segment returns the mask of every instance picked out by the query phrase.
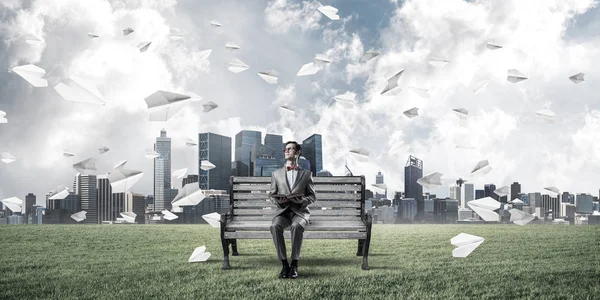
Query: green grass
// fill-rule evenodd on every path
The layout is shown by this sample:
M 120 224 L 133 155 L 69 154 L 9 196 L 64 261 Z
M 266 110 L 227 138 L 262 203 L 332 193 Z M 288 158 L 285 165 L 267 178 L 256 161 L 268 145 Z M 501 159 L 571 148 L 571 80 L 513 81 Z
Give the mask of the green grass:
M 371 271 L 360 270 L 361 258 L 356 256 L 357 240 L 305 240 L 299 267 L 300 279 L 276 279 L 281 266 L 271 240 L 238 240 L 239 257 L 231 257 L 232 270 L 220 270 L 223 256 L 218 230 L 207 225 L 82 225 L 0 226 L 0 299 L 239 299 L 243 298 L 264 299 L 468 299 L 600 299 L 600 226 L 500 225 L 374 225 L 369 262 Z M 452 258 L 450 238 L 461 232 L 482 236 L 486 241 L 467 258 Z M 186 261 L 194 248 L 204 244 L 212 255 L 208 262 L 191 264 Z

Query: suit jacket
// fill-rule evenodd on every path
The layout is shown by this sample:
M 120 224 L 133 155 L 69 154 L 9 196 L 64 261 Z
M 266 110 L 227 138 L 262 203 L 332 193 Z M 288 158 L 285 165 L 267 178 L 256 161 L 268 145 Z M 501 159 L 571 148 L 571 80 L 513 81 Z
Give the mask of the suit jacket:
M 298 173 L 294 183 L 288 182 L 286 172 L 286 168 L 285 166 L 274 171 L 271 177 L 271 183 L 270 196 L 277 194 L 287 195 L 299 193 L 304 195 L 301 204 L 287 202 L 289 203 L 279 204 L 275 199 L 270 197 L 270 200 L 277 205 L 277 209 L 275 213 L 274 217 L 278 216 L 288 209 L 303 218 L 308 222 L 310 217 L 310 212 L 307 206 L 315 202 L 316 200 L 314 185 L 311 171 L 298 168 Z

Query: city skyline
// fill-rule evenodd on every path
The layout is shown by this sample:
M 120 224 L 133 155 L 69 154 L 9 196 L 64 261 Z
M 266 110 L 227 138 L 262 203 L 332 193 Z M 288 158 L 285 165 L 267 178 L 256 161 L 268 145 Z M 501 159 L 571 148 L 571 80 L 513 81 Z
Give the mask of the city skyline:
M 600 106 L 595 99 L 594 82 L 600 78 L 600 38 L 595 34 L 600 26 L 600 9 L 589 1 L 552 1 L 536 3 L 534 8 L 518 1 L 486 4 L 453 0 L 436 4 L 433 11 L 431 1 L 374 1 L 358 2 L 330 1 L 339 10 L 340 20 L 333 23 L 316 10 L 317 2 L 265 1 L 260 4 L 237 3 L 234 8 L 231 1 L 144 1 L 119 7 L 118 1 L 94 0 L 84 4 L 74 0 L 63 0 L 50 9 L 40 0 L 23 5 L 18 1 L 1 3 L 0 70 L 33 62 L 49 72 L 60 62 L 67 71 L 91 78 L 108 102 L 106 106 L 63 101 L 51 88 L 34 88 L 15 73 L 0 72 L 1 106 L 9 123 L 0 125 L 1 152 L 10 152 L 17 160 L 9 164 L 0 163 L 0 199 L 36 193 L 38 205 L 47 191 L 73 180 L 73 164 L 89 157 L 99 158 L 97 176 L 110 171 L 116 162 L 127 159 L 129 167 L 145 172 L 132 191 L 152 194 L 153 163 L 144 157 L 144 149 L 151 148 L 157 132 L 164 127 L 172 139 L 172 169 L 197 170 L 197 152 L 184 144 L 188 138 L 196 139 L 201 131 L 232 137 L 242 129 L 282 135 L 284 141 L 305 139 L 314 133 L 323 135 L 323 168 L 337 175 L 344 174 L 344 161 L 355 174 L 364 174 L 369 185 L 375 182 L 373 176 L 380 168 L 388 184 L 403 182 L 403 162 L 411 154 L 425 162 L 423 173 L 443 172 L 444 187 L 428 191 L 440 195 L 448 191 L 446 184 L 461 176 L 478 187 L 489 182 L 501 187 L 518 180 L 526 191 L 540 191 L 546 186 L 556 186 L 562 191 L 596 193 L 600 152 L 593 146 L 600 128 Z M 144 98 L 159 89 L 183 93 L 194 92 L 220 106 L 209 113 L 202 113 L 202 104 L 192 103 L 166 122 L 149 122 Z M 321 52 L 333 61 L 317 74 L 306 77 L 295 76 L 299 68 Z M 401 69 L 405 70 L 398 84 L 402 90 L 396 96 L 380 96 L 387 78 Z M 347 109 L 336 104 L 332 97 L 348 92 L 357 94 L 357 108 Z M 493 170 L 479 179 L 468 175 L 478 161 L 488 159 Z M 278 85 L 268 85 L 255 73 L 274 68 L 281 74 Z M 226 63 L 237 56 L 251 67 L 238 75 L 227 71 Z M 527 75 L 528 79 L 515 84 L 506 80 L 507 70 L 515 68 Z M 553 125 L 534 114 L 545 106 L 557 113 Z M 371 153 L 367 161 L 358 160 L 347 151 L 363 147 Z M 38 44 L 23 43 L 18 39 L 29 32 L 44 40 Z M 174 41 L 169 39 L 169 28 L 179 28 L 185 39 Z M 361 62 L 362 55 L 371 48 L 381 55 L 367 62 Z M 568 77 L 579 72 L 585 73 L 585 81 L 575 85 Z M 143 54 L 134 45 L 145 39 L 153 43 Z M 410 119 L 401 112 L 418 106 L 420 115 Z M 224 44 L 231 40 L 242 47 L 234 52 L 225 51 Z M 489 79 L 488 85 L 474 94 L 472 84 Z M 470 113 L 465 120 L 451 110 L 465 107 Z M 430 64 L 433 57 L 448 60 L 445 66 Z M 485 47 L 489 40 L 504 47 L 493 51 Z M 82 17 L 72 22 L 55 22 L 75 14 Z M 137 31 L 126 37 L 120 31 L 127 26 Z M 198 51 L 212 49 L 209 59 L 203 59 Z M 283 104 L 296 108 L 296 114 L 278 108 Z M 214 19 L 225 25 L 214 29 L 208 23 Z M 473 149 L 455 148 L 462 143 L 477 147 Z M 92 30 L 100 36 L 94 40 L 86 35 Z M 100 155 L 98 149 L 106 145 L 111 150 Z M 64 150 L 75 153 L 74 157 L 63 157 Z M 69 51 L 60 51 L 63 44 L 70 44 Z

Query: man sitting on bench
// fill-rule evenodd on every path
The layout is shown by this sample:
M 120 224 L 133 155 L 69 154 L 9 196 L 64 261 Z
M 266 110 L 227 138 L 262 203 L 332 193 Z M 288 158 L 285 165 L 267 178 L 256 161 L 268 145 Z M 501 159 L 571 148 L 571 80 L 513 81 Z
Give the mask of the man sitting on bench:
M 279 274 L 279 278 L 289 278 L 296 279 L 298 275 L 297 269 L 303 237 L 303 233 L 305 228 L 309 223 L 310 212 L 307 206 L 316 201 L 315 192 L 311 171 L 298 168 L 297 163 L 298 159 L 301 154 L 301 147 L 296 141 L 290 141 L 286 143 L 284 151 L 286 163 L 284 167 L 276 170 L 272 173 L 270 194 L 271 200 L 277 205 L 277 209 L 271 225 L 270 229 L 276 249 L 279 261 L 282 261 L 283 267 Z M 290 267 L 287 258 L 286 247 L 283 232 L 289 226 L 291 226 L 292 258 L 292 262 Z

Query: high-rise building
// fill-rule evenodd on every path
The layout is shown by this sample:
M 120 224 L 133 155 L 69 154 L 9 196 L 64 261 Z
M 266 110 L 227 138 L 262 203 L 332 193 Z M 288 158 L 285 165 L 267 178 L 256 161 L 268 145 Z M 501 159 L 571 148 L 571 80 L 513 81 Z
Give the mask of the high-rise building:
M 285 159 L 283 149 L 281 146 L 283 144 L 283 140 L 281 135 L 267 134 L 266 133 L 264 145 L 274 150 L 275 155 L 275 159 L 280 168 L 281 167 L 285 164 Z
M 484 198 L 486 197 L 490 197 L 496 200 L 498 200 L 498 195 L 495 193 L 494 192 L 496 188 L 497 187 L 493 184 L 485 184 L 484 187 Z
M 311 162 L 304 157 L 305 156 L 300 156 L 297 162 L 298 166 L 303 169 L 307 170 L 311 170 Z
M 250 176 L 250 156 L 252 148 L 255 144 L 262 144 L 262 135 L 260 131 L 241 130 L 235 137 L 235 157 L 236 167 L 235 165 L 236 172 L 235 176 Z
M 126 203 L 125 205 L 126 211 L 132 212 L 136 214 L 135 222 L 138 224 L 145 224 L 145 198 L 143 194 L 128 192 L 126 195 Z
M 76 193 L 79 195 L 81 202 L 81 210 L 87 211 L 86 218 L 83 222 L 87 224 L 99 224 L 98 212 L 97 185 L 97 180 L 96 175 L 79 175 L 79 189 Z
M 231 166 L 232 162 L 231 147 L 232 149 L 232 138 L 208 132 L 199 134 L 199 142 L 198 146 L 199 152 L 199 167 L 198 171 L 200 188 L 203 190 L 215 189 L 216 190 L 229 190 L 229 179 L 231 175 L 236 175 L 232 170 Z M 207 160 L 216 166 L 215 168 L 208 170 L 201 170 L 200 165 L 202 160 Z
M 417 203 L 417 211 L 416 220 L 421 220 L 423 216 L 424 212 L 423 191 L 423 187 L 419 184 L 417 182 L 418 179 L 422 178 L 423 172 L 423 161 L 413 156 L 409 156 L 409 158 L 405 166 L 404 175 L 405 182 L 404 183 L 405 197 L 415 199 Z
M 271 148 L 261 144 L 254 144 L 251 151 L 250 160 L 250 176 L 271 176 L 272 172 L 281 167 L 279 163 L 276 158 L 276 151 Z
M 322 143 L 322 136 L 319 134 L 314 134 L 302 141 L 302 154 L 310 163 L 310 169 L 313 176 L 316 176 L 317 172 L 323 170 Z
M 160 211 L 164 210 L 167 202 L 166 195 L 166 190 L 171 189 L 171 139 L 167 137 L 167 133 L 165 129 L 162 129 L 160 133 L 160 137 L 157 137 L 154 149 L 160 156 L 154 159 L 154 211 Z
M 453 183 L 449 185 L 449 198 L 452 199 L 457 200 L 461 200 L 461 190 L 459 186 L 457 184 Z
M 190 174 L 192 175 L 187 175 L 186 177 L 182 179 L 182 182 L 181 187 L 183 188 L 186 184 L 197 183 L 199 180 L 199 176 L 194 174 Z M 202 190 L 206 190 L 206 187 L 205 189 Z
M 546 194 L 542 195 L 542 203 L 541 201 L 542 212 L 552 212 L 552 219 L 554 219 L 560 216 L 560 202 L 558 198 L 559 197 L 552 197 L 549 195 Z M 545 216 L 538 216 L 539 218 L 543 218 Z
M 384 184 L 384 175 L 380 172 L 382 171 L 378 171 L 378 172 L 375 179 L 376 179 L 376 184 Z M 375 196 L 375 198 L 379 199 L 382 197 L 387 198 L 387 189 L 384 189 L 383 192 L 385 193 L 381 194 L 380 194 L 376 191 Z M 380 195 L 381 195 L 381 197 L 379 196 Z
M 475 199 L 478 199 L 485 198 L 485 191 L 483 190 L 477 189 L 479 190 L 475 190 Z
M 536 208 L 540 208 L 542 199 L 541 193 L 538 192 L 534 193 L 529 193 L 529 198 L 528 196 L 530 212 L 528 213 L 534 213 L 536 212 Z M 543 216 L 537 215 L 538 217 L 543 218 Z
M 35 212 L 34 207 L 36 204 L 36 195 L 32 194 L 34 193 L 30 193 L 25 196 L 25 205 L 23 214 L 26 216 L 31 213 L 33 213 Z
M 102 224 L 105 221 L 115 221 L 115 217 L 113 207 L 113 199 L 112 188 L 108 179 L 107 175 L 97 175 L 97 190 L 98 212 L 98 223 Z
M 519 197 L 519 195 L 521 192 L 521 185 L 517 182 L 513 182 L 510 187 L 510 199 L 511 201 Z
M 593 197 L 591 194 L 581 193 L 577 193 L 576 196 L 575 203 L 576 213 L 590 214 L 593 213 Z
M 461 198 L 460 207 L 463 208 L 468 208 L 467 203 L 475 199 L 474 188 L 474 184 L 470 183 L 465 183 L 462 185 Z

